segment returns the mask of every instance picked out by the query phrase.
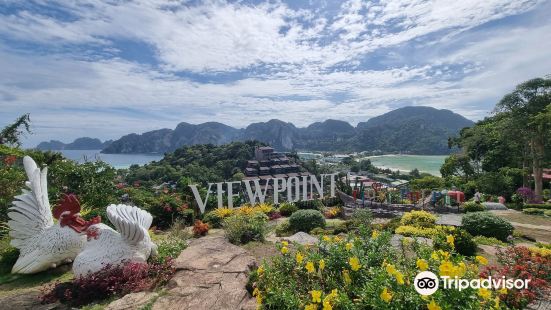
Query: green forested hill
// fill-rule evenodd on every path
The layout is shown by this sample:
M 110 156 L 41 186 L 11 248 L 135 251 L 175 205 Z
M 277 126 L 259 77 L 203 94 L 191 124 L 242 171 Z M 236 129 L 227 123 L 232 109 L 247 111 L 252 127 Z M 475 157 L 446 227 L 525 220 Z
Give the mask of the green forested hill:
M 196 125 L 182 122 L 174 129 L 162 129 L 139 134 L 129 134 L 113 142 L 102 151 L 105 153 L 160 153 L 171 152 L 183 146 L 201 144 L 221 145 L 234 141 L 257 140 L 273 146 L 276 150 L 283 151 L 297 150 L 346 152 L 353 151 L 401 152 L 415 154 L 446 154 L 450 152 L 447 145 L 448 137 L 456 135 L 462 128 L 471 126 L 473 122 L 451 111 L 419 106 L 400 108 L 360 123 L 355 127 L 343 120 L 327 120 L 323 122 L 316 122 L 304 128 L 299 128 L 290 123 L 275 119 L 265 122 L 253 123 L 242 129 L 238 129 L 216 122 L 210 122 Z

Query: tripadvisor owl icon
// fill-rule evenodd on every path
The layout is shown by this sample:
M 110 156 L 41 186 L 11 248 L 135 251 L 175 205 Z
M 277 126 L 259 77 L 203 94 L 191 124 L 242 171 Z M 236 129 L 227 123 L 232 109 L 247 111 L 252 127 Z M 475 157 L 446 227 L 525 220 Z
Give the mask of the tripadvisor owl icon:
M 416 276 L 414 280 L 414 285 L 415 289 L 419 294 L 427 296 L 432 294 L 438 290 L 439 284 L 439 280 L 437 276 L 433 273 L 429 271 L 423 271 Z

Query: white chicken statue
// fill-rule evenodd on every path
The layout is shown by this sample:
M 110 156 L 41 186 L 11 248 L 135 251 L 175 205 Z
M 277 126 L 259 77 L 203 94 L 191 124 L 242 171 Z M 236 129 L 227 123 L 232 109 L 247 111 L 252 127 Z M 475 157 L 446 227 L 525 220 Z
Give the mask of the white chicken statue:
M 155 254 L 157 247 L 151 240 L 148 230 L 152 222 L 152 216 L 146 211 L 134 206 L 124 205 L 112 205 L 107 206 L 107 216 L 116 229 L 116 231 L 104 224 L 95 224 L 90 226 L 87 230 L 88 240 L 83 250 L 75 259 L 73 265 L 73 271 L 76 277 L 83 276 L 87 274 L 96 272 L 107 266 L 117 266 L 126 262 L 141 262 L 145 263 L 151 254 Z
M 86 241 L 85 229 L 90 225 L 99 221 L 87 222 L 79 216 L 80 208 L 77 198 L 73 195 L 65 195 L 59 205 L 55 207 L 52 214 L 49 203 L 47 187 L 47 167 L 41 170 L 30 156 L 24 156 L 23 163 L 28 179 L 26 185 L 29 189 L 22 189 L 23 193 L 15 198 L 13 206 L 9 208 L 8 218 L 8 225 L 10 229 L 11 244 L 20 250 L 20 255 L 12 269 L 12 273 L 19 273 L 28 274 L 40 272 L 50 268 L 54 268 L 58 265 L 73 260 L 82 249 Z M 54 216 L 59 222 L 54 223 Z

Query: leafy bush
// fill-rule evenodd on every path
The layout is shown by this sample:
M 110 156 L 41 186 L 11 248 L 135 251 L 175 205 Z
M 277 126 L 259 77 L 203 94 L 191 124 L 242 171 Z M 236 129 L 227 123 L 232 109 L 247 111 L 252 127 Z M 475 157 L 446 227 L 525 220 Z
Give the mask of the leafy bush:
M 319 227 L 325 227 L 326 223 L 325 219 L 323 215 L 320 211 L 316 210 L 298 210 L 291 215 L 289 219 L 290 228 L 295 231 L 299 231 L 308 232 L 314 228 Z
M 477 245 L 474 241 L 472 235 L 462 229 L 454 229 L 453 231 L 446 233 L 442 232 L 437 234 L 434 238 L 434 246 L 436 249 L 440 249 L 448 251 L 454 250 L 458 253 L 465 256 L 471 256 L 475 255 L 477 249 Z
M 544 212 L 547 211 L 543 209 L 531 208 L 526 208 L 522 210 L 523 213 L 533 215 L 544 215 Z
M 434 226 L 436 222 L 437 218 L 436 216 L 428 212 L 424 211 L 410 211 L 412 212 L 404 213 L 399 224 L 404 225 L 419 227 L 425 227 L 429 228 Z
M 223 225 L 225 232 L 225 234 L 229 241 L 234 244 L 245 244 L 251 241 L 264 241 L 267 230 L 267 223 L 268 217 L 262 213 L 253 213 L 252 215 L 236 214 L 229 217 L 224 220 Z
M 205 223 L 204 223 L 200 220 L 196 220 L 193 227 L 192 231 L 194 236 L 197 237 L 204 236 L 208 233 L 209 227 L 209 225 Z
M 323 213 L 326 218 L 331 219 L 336 218 L 341 216 L 343 212 L 343 209 L 340 207 L 329 207 L 331 208 L 326 208 Z
M 222 227 L 223 220 L 228 217 L 232 215 L 234 213 L 232 209 L 226 208 L 218 208 L 210 212 L 206 213 L 203 219 L 204 222 L 209 224 L 210 226 L 214 228 L 218 228 Z
M 408 225 L 403 225 L 401 226 L 400 226 L 395 229 L 395 233 L 398 234 L 405 236 L 412 237 L 420 237 L 431 238 L 435 236 L 438 232 L 437 228 L 419 227 Z
M 411 258 L 402 260 L 390 243 L 391 234 L 383 232 L 378 235 L 365 232 L 358 236 L 352 235 L 342 238 L 323 237 L 317 246 L 306 249 L 298 247 L 295 253 L 290 251 L 284 242 L 276 246 L 283 253 L 260 265 L 250 278 L 252 295 L 256 297 L 259 309 L 428 309 L 479 309 L 494 305 L 497 292 L 489 290 L 487 295 L 481 296 L 476 289 L 452 290 L 439 290 L 427 299 L 416 292 L 412 282 L 421 269 L 452 277 L 457 276 L 464 279 L 479 279 L 478 264 L 465 260 L 463 256 L 443 251 L 434 251 L 422 244 L 411 245 Z
M 370 209 L 355 209 L 350 218 L 351 226 L 356 227 L 370 227 L 371 224 L 373 219 L 373 215 Z
M 506 241 L 508 236 L 513 233 L 514 227 L 509 222 L 490 213 L 486 212 L 472 212 L 464 215 L 462 219 L 462 227 L 468 232 L 474 236 L 479 236 L 494 237 L 502 241 Z
M 69 305 L 73 307 L 79 307 L 93 302 L 107 299 L 113 296 L 122 296 L 132 292 L 137 292 L 151 289 L 167 283 L 175 270 L 170 260 L 162 263 L 156 262 L 149 264 L 129 262 L 120 266 L 107 266 L 95 273 L 80 277 L 75 279 L 71 282 L 57 283 L 45 289 L 41 297 L 42 303 L 52 303 L 58 301 Z
M 545 216 L 551 217 L 551 210 L 545 210 L 544 213 Z
M 470 202 L 466 202 L 463 204 L 463 208 L 464 212 L 475 212 L 484 211 L 485 209 L 484 205 L 482 203 L 478 203 L 473 201 L 468 201 Z
M 10 239 L 6 238 L 1 241 L 2 244 L 0 250 L 0 275 L 10 273 L 13 266 L 17 260 L 20 254 L 18 249 L 8 244 Z
M 292 234 L 292 229 L 291 231 L 290 225 L 288 220 L 285 220 L 283 221 L 277 225 L 275 230 L 276 236 L 280 237 L 289 236 Z
M 299 209 L 306 209 L 321 210 L 323 207 L 323 203 L 318 199 L 314 199 L 316 200 L 303 200 L 295 202 L 294 203 L 295 206 Z
M 290 203 L 284 202 L 286 203 L 282 203 L 279 208 L 279 212 L 280 212 L 282 216 L 289 216 L 293 213 L 299 209 L 292 203 Z
M 506 248 L 504 251 L 498 249 L 497 258 L 501 266 L 490 266 L 481 272 L 481 277 L 486 277 L 491 276 L 496 279 L 503 277 L 513 279 L 530 280 L 528 288 L 520 290 L 515 288 L 508 289 L 507 291 L 500 294 L 500 298 L 508 307 L 516 309 L 523 309 L 534 300 L 541 299 L 545 299 L 549 292 L 551 269 L 551 256 L 546 257 L 536 253 L 532 252 L 526 247 L 519 246 Z
M 482 245 L 492 245 L 507 246 L 507 243 L 501 241 L 493 237 L 477 236 L 472 239 L 476 242 L 475 243 Z
M 176 257 L 186 248 L 186 244 L 185 240 L 174 238 L 169 238 L 161 242 L 157 246 L 157 256 L 152 259 L 157 260 L 155 261 L 163 262 Z
M 522 209 L 527 208 L 542 209 L 547 210 L 551 210 L 551 204 L 524 204 Z

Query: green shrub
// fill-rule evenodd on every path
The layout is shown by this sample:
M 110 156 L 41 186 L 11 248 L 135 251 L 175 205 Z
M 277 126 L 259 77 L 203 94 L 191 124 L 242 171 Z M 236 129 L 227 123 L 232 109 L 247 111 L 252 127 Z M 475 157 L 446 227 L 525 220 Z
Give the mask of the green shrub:
M 282 203 L 280 207 L 279 206 L 279 211 L 282 216 L 289 216 L 293 213 L 299 209 L 293 204 L 291 203 Z
M 484 205 L 482 203 L 478 203 L 473 201 L 468 201 L 470 202 L 466 202 L 463 204 L 463 208 L 464 212 L 475 212 L 484 211 L 485 209 Z
M 322 202 L 320 200 L 316 199 L 317 200 L 304 200 L 295 202 L 294 205 L 299 209 L 304 209 L 321 210 L 324 206 Z
M 486 212 L 472 212 L 464 215 L 462 219 L 462 227 L 468 232 L 474 236 L 479 236 L 494 237 L 502 241 L 506 241 L 508 236 L 513 234 L 514 227 L 509 222 L 490 213 Z
M 318 236 L 323 235 L 327 235 L 328 233 L 325 229 L 320 227 L 317 227 L 315 228 L 310 231 L 311 236 L 312 235 L 316 235 Z
M 371 210 L 367 209 L 356 209 L 351 216 L 350 221 L 351 225 L 354 227 L 359 227 L 361 226 L 368 227 L 372 224 L 373 216 Z
M 9 245 L 9 240 L 10 239 L 6 238 L 1 240 L 0 251 L 0 274 L 5 274 L 10 273 L 13 266 L 17 260 L 19 256 L 19 250 L 13 246 Z
M 169 259 L 176 258 L 180 254 L 182 250 L 186 248 L 186 241 L 182 239 L 169 236 L 168 238 L 162 241 L 157 244 L 157 255 L 151 258 L 155 261 L 163 263 Z
M 479 236 L 477 236 L 472 239 L 478 244 L 483 245 L 492 245 L 507 246 L 507 243 L 501 241 L 495 238 L 491 237 Z
M 544 211 L 547 211 L 543 209 L 531 208 L 526 208 L 522 210 L 523 213 L 533 215 L 544 215 Z
M 325 219 L 323 215 L 320 211 L 316 210 L 298 210 L 291 215 L 289 219 L 290 228 L 294 231 L 298 231 L 309 232 L 314 228 L 319 227 L 325 227 L 326 223 Z
M 283 221 L 277 225 L 275 230 L 276 236 L 281 237 L 290 236 L 292 233 L 292 229 L 291 231 L 290 225 L 288 220 L 285 220 Z
M 437 249 L 441 249 L 446 251 L 450 251 L 454 249 L 459 254 L 467 256 L 471 256 L 475 255 L 477 249 L 477 245 L 474 241 L 472 235 L 462 229 L 456 229 L 452 231 L 447 233 L 441 232 L 436 235 L 433 240 L 434 242 L 434 247 Z M 453 247 L 448 243 L 447 236 L 452 235 L 454 239 Z
M 545 210 L 544 213 L 545 216 L 551 217 L 551 210 Z
M 207 213 L 206 213 L 203 218 L 203 222 L 207 223 L 213 228 L 218 228 L 222 227 L 223 218 L 219 216 L 218 215 L 216 212 L 212 211 Z
M 230 216 L 223 221 L 223 227 L 225 231 L 225 234 L 229 241 L 234 244 L 245 244 L 251 241 L 264 241 L 267 230 L 267 225 L 268 217 L 264 214 L 256 212 L 250 215 L 238 214 Z
M 401 219 L 400 224 L 404 226 L 426 227 L 429 228 L 434 226 L 436 222 L 437 218 L 436 216 L 428 212 L 424 211 L 411 211 L 404 214 Z
M 528 209 L 526 208 L 535 209 L 551 210 L 551 204 L 524 204 L 523 207 L 523 209 Z

